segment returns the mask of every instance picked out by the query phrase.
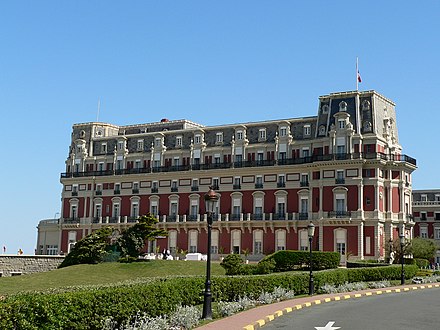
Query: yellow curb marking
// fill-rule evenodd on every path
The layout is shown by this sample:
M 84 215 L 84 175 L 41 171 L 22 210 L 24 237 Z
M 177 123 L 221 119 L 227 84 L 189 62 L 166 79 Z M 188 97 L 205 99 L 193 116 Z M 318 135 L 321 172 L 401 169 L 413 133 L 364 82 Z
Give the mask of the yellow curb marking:
M 331 300 L 331 298 L 325 298 L 324 301 L 326 302 L 330 302 Z
M 395 291 L 396 293 L 401 292 L 401 289 L 395 289 Z
M 266 316 L 266 321 L 269 322 L 275 319 L 274 315 L 270 315 Z
M 419 288 L 417 287 L 412 287 L 413 290 L 417 290 Z
M 427 288 L 432 288 L 434 286 L 430 285 L 427 285 Z
M 314 301 L 315 305 L 317 305 L 321 304 L 321 300 L 316 300 Z
M 388 289 L 384 292 L 389 293 L 393 292 L 391 291 L 393 290 Z
M 366 291 L 365 296 L 371 296 L 372 294 L 372 292 L 367 292 Z
M 243 328 L 245 330 L 254 330 L 254 326 L 252 325 L 248 325 Z
M 402 290 L 407 291 L 411 290 L 409 289 L 411 288 L 405 288 Z M 411 289 L 415 290 L 418 289 L 414 287 Z
M 362 297 L 362 294 L 355 294 L 354 297 L 357 298 Z
M 261 319 L 259 320 L 256 321 L 256 322 L 259 326 L 263 326 L 265 324 L 265 320 Z
M 339 301 L 341 298 L 338 296 L 334 297 L 335 302 L 336 301 Z
M 298 309 L 302 309 L 303 306 L 301 305 L 296 305 L 295 307 L 298 311 Z
M 283 310 L 287 313 L 293 312 L 291 311 L 294 310 L 290 307 L 288 307 Z
M 352 297 L 349 295 L 344 295 L 344 297 L 343 295 L 344 299 L 349 299 Z
M 277 317 L 282 316 L 283 315 L 283 311 L 279 310 L 277 311 L 273 314 Z
M 420 286 L 420 289 L 425 289 L 425 286 Z
M 377 293 L 375 294 L 379 295 L 383 293 L 383 291 L 380 290 L 375 292 Z
M 310 307 L 312 304 L 310 302 L 306 302 L 304 305 L 307 307 Z

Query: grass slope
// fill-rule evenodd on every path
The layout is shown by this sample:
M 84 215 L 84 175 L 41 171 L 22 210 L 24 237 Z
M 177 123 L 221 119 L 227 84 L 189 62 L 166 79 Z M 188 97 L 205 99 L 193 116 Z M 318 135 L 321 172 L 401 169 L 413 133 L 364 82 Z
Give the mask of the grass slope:
M 55 270 L 48 272 L 25 275 L 14 277 L 6 277 L 0 278 L 0 295 L 7 295 L 27 291 L 39 291 L 54 288 L 60 288 L 69 286 L 86 285 L 93 285 L 107 283 L 112 283 L 145 277 L 161 277 L 173 275 L 199 275 L 204 276 L 206 273 L 206 262 L 194 261 L 179 261 L 155 260 L 146 262 L 138 262 L 129 264 L 123 263 L 104 263 L 93 265 L 77 265 Z M 211 267 L 211 271 L 212 275 L 224 275 L 224 269 L 220 266 L 218 262 L 212 262 Z

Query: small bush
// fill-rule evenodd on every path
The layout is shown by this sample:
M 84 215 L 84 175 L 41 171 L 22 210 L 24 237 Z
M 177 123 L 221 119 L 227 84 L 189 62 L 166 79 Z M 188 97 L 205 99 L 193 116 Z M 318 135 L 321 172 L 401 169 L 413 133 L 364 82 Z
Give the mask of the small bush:
M 304 251 L 298 251 L 285 250 L 279 251 L 267 256 L 260 261 L 260 263 L 270 261 L 268 260 L 273 260 L 275 264 L 274 272 L 280 272 L 289 271 L 297 269 L 301 269 L 309 267 L 310 256 L 310 252 Z M 337 268 L 340 262 L 340 254 L 336 252 L 330 252 L 312 251 L 312 266 L 314 270 L 320 270 Z
M 242 273 L 242 266 L 244 262 L 240 255 L 236 254 L 231 254 L 227 256 L 226 256 L 220 264 L 225 270 L 226 275 L 238 275 Z
M 428 268 L 428 267 L 430 264 L 429 260 L 425 259 L 418 258 L 414 258 L 415 263 L 420 269 L 424 269 Z

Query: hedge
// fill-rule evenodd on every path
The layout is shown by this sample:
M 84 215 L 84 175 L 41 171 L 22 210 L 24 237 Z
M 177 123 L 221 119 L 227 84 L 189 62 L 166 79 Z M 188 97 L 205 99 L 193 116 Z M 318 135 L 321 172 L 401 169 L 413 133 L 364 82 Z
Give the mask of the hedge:
M 0 301 L 0 329 L 102 329 L 103 321 L 111 316 L 116 322 L 120 323 L 128 319 L 140 311 L 152 316 L 168 314 L 178 305 L 200 305 L 203 301 L 204 277 L 192 276 L 184 277 L 159 279 L 145 283 L 120 286 L 112 286 L 93 289 L 79 289 L 75 291 L 55 293 L 28 293 L 7 297 Z M 266 275 L 250 276 L 221 276 L 212 278 L 213 301 L 231 301 L 240 296 L 246 295 L 252 297 L 259 295 L 263 291 L 270 292 L 277 287 L 293 290 L 298 295 L 307 293 L 309 276 L 307 272 L 292 272 Z M 386 267 L 328 270 L 315 272 L 314 277 L 316 292 L 325 284 L 342 284 L 346 282 L 375 281 L 400 279 L 400 265 L 394 265 Z M 418 267 L 414 265 L 405 265 L 405 272 L 406 278 L 411 278 L 416 274 Z
M 302 251 L 282 250 L 274 253 L 263 258 L 260 262 L 271 260 L 275 260 L 275 267 L 274 272 L 279 272 L 290 271 L 296 269 L 301 269 L 306 265 L 308 268 L 310 257 L 310 252 L 306 251 Z M 312 251 L 312 266 L 314 270 L 319 270 L 337 268 L 340 262 L 340 254 L 336 252 L 332 252 Z
M 346 266 L 348 268 L 356 268 L 375 267 L 381 267 L 388 266 L 391 264 L 385 263 L 371 262 L 353 261 L 347 261 Z

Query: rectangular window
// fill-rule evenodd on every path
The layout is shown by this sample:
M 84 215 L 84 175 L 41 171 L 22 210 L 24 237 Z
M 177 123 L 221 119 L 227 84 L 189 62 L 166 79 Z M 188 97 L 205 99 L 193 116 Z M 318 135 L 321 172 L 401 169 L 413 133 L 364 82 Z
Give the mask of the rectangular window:
M 302 149 L 302 157 L 309 157 L 310 155 L 309 149 L 308 148 L 306 149 Z
M 420 227 L 420 237 L 423 238 L 428 238 L 428 234 L 427 227 Z
M 218 132 L 217 134 L 216 132 L 216 143 L 223 143 L 223 134 L 222 132 Z
M 113 216 L 114 218 L 118 218 L 120 215 L 120 205 L 118 204 L 114 204 L 113 207 Z
M 139 204 L 137 203 L 133 203 L 132 208 L 132 214 L 131 212 L 132 217 L 136 219 L 137 218 L 139 217 Z
M 243 131 L 237 131 L 236 136 L 238 141 L 239 140 L 243 140 Z
M 123 141 L 119 141 L 118 144 L 118 150 L 123 150 L 124 144 L 124 142 Z
M 217 230 L 213 230 L 211 235 L 211 254 L 218 254 L 219 238 L 219 231 Z
M 201 142 L 201 136 L 202 135 L 198 134 L 196 135 L 195 136 L 195 144 L 200 144 Z
M 192 230 L 192 231 L 189 232 L 189 253 L 196 253 L 197 251 L 197 231 Z
M 427 220 L 427 213 L 425 212 L 420 212 L 420 220 Z
M 276 250 L 278 251 L 287 249 L 286 248 L 286 231 L 284 230 L 280 230 L 276 232 Z
M 434 235 L 435 239 L 438 239 L 436 240 L 440 239 L 440 228 L 434 228 Z
M 435 220 L 440 220 L 440 212 L 435 212 L 434 217 L 435 215 Z
M 101 149 L 102 153 L 106 153 L 107 151 L 107 143 L 102 143 L 101 145 Z
M 217 178 L 213 178 L 212 185 L 214 190 L 218 190 L 219 188 L 219 179 Z
M 261 141 L 265 141 L 266 139 L 266 130 L 264 127 L 263 129 L 259 129 L 259 140 Z
M 310 136 L 311 134 L 311 126 L 309 125 L 305 125 L 304 128 L 304 136 Z
M 135 169 L 140 169 L 141 167 L 141 161 L 140 160 L 136 160 L 135 163 Z
M 299 250 L 302 251 L 308 251 L 309 247 L 308 240 L 308 234 L 306 230 L 302 230 L 299 232 L 300 240 L 300 245 Z
M 282 137 L 287 135 L 287 127 L 281 127 L 280 130 L 280 136 Z
M 144 140 L 138 140 L 137 143 L 137 149 L 138 151 L 142 151 L 144 147 Z
M 182 136 L 177 136 L 176 139 L 176 147 L 181 147 L 182 145 Z
M 160 147 L 162 144 L 162 139 L 160 138 L 156 138 L 155 141 L 155 147 Z
M 427 200 L 427 195 L 421 195 L 421 200 L 422 202 L 426 202 Z
M 338 125 L 339 129 L 344 129 L 345 127 L 345 120 L 338 120 Z

